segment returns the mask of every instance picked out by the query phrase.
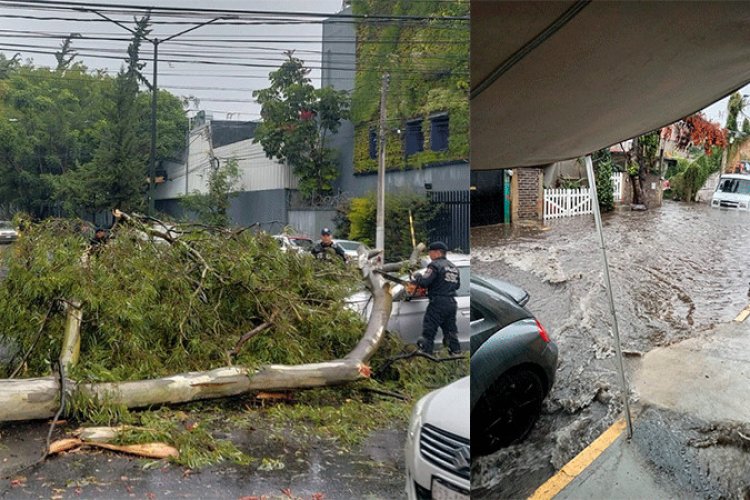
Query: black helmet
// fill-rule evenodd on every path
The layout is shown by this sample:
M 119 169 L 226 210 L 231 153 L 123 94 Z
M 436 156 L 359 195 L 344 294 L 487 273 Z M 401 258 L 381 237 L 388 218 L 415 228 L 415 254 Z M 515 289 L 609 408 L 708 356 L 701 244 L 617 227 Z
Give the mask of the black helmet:
M 449 251 L 447 246 L 444 242 L 440 241 L 436 241 L 431 243 L 428 248 L 429 251 L 438 250 L 445 252 Z
M 332 231 L 327 227 L 323 227 L 321 231 L 321 235 L 332 235 Z

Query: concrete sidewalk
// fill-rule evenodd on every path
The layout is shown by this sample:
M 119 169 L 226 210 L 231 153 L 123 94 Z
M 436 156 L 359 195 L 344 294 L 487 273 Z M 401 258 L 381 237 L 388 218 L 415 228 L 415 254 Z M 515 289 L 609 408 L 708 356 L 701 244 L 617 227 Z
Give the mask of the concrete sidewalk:
M 750 394 L 750 322 L 731 322 L 720 326 L 699 336 L 667 347 L 654 349 L 645 355 L 640 367 L 632 378 L 633 394 L 639 397 L 632 440 L 627 440 L 625 431 L 553 498 L 562 499 L 597 498 L 619 499 L 654 498 L 746 498 L 750 493 Z

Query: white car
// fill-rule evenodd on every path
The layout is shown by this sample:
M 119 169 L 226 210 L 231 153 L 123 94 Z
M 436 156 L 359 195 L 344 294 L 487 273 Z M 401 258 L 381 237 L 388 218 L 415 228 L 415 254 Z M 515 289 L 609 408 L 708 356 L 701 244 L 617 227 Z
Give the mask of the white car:
M 414 407 L 409 425 L 405 449 L 406 475 L 406 493 L 410 500 L 423 499 L 468 500 L 470 489 L 470 469 L 471 463 L 470 440 L 470 377 L 467 376 L 428 394 L 418 401 Z
M 283 252 L 287 252 L 291 251 L 301 253 L 309 253 L 314 245 L 314 242 L 309 237 L 300 235 L 291 235 L 282 234 L 278 235 L 273 235 L 273 238 L 276 239 Z
M 736 174 L 725 174 L 721 176 L 715 192 L 712 197 L 711 206 L 714 208 L 721 208 L 736 209 L 744 211 L 750 210 L 750 175 Z
M 391 290 L 394 298 L 391 315 L 387 326 L 388 330 L 398 332 L 401 339 L 408 343 L 414 344 L 421 338 L 423 317 L 426 311 L 429 300 L 426 296 L 410 298 L 406 297 L 402 285 L 397 285 Z M 449 252 L 446 257 L 459 269 L 461 286 L 456 293 L 456 298 L 458 307 L 456 320 L 458 331 L 458 338 L 462 349 L 468 349 L 471 334 L 470 323 L 470 255 L 464 254 L 457 254 Z M 360 313 L 367 320 L 371 311 L 371 296 L 368 291 L 364 290 L 349 298 L 349 306 Z M 435 340 L 436 349 L 442 342 L 442 332 L 439 328 Z M 424 263 L 425 267 L 430 262 L 428 258 Z M 403 280 L 408 280 L 408 276 L 401 276 Z M 423 267 L 419 272 L 425 271 Z

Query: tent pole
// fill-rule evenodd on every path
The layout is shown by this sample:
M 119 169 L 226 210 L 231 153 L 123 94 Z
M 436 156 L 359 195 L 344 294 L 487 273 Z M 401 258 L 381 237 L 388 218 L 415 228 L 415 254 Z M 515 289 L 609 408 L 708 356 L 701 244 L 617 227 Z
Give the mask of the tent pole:
M 625 376 L 623 358 L 616 314 L 607 258 L 603 233 L 600 210 L 595 178 L 591 156 L 587 155 L 585 159 L 586 168 L 588 177 L 595 221 L 600 242 L 602 257 L 605 282 L 608 294 L 610 310 L 613 321 L 613 331 L 614 335 L 618 369 L 619 373 L 622 390 L 622 396 L 629 440 L 632 436 L 632 425 L 629 401 L 629 387 Z

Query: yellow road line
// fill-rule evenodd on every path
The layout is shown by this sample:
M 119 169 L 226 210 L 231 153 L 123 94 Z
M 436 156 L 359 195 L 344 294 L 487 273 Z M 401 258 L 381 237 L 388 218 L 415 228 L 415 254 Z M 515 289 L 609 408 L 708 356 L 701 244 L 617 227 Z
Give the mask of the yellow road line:
M 746 320 L 750 314 L 750 305 L 749 305 L 739 313 L 739 315 L 733 320 L 736 322 L 742 322 Z
M 560 492 L 596 459 L 605 450 L 621 435 L 626 426 L 625 420 L 621 419 L 617 421 L 586 448 L 570 461 L 559 471 L 536 490 L 528 500 L 547 500 L 552 498 Z

